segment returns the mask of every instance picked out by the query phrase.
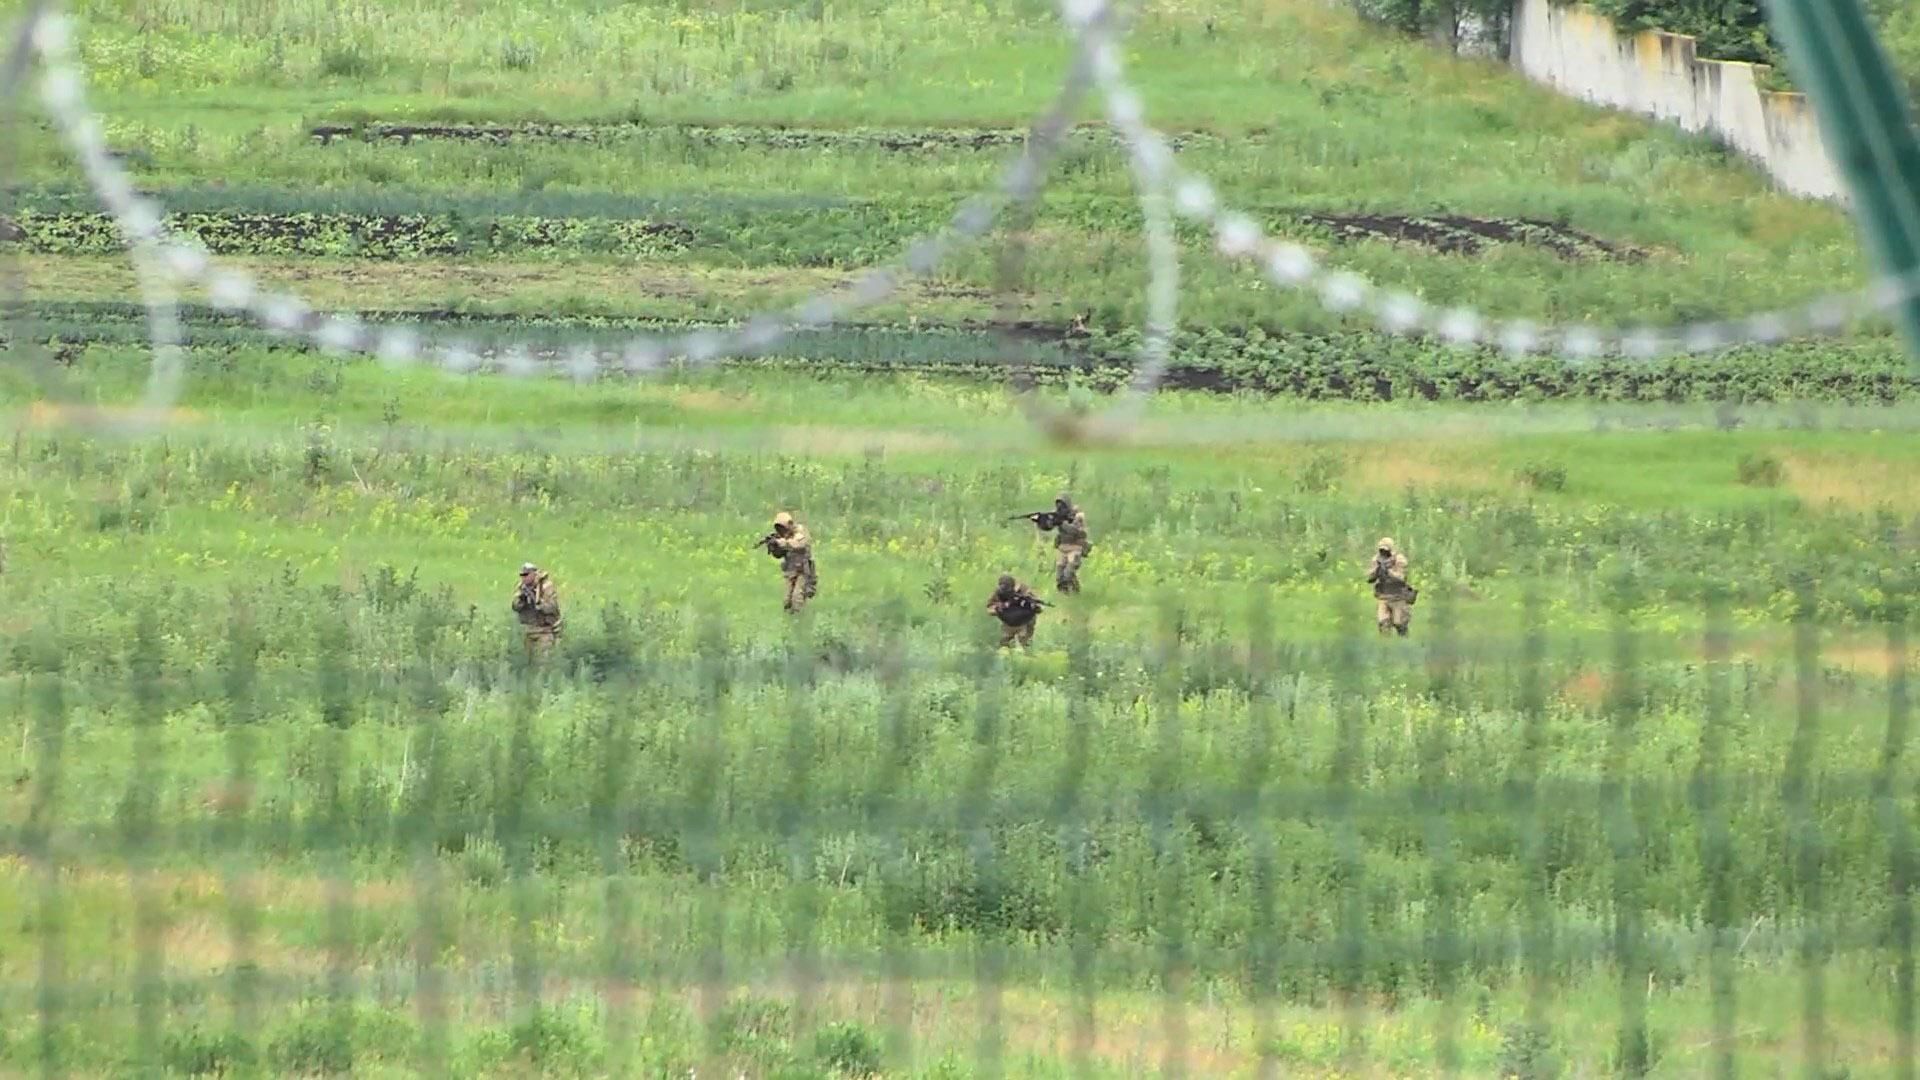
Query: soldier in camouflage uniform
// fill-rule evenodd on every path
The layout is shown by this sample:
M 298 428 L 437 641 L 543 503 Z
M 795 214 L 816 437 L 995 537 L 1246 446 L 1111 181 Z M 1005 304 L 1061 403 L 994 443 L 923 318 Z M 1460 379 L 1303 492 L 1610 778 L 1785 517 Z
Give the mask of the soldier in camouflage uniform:
M 530 562 L 521 567 L 518 585 L 512 601 L 512 608 L 522 625 L 525 647 L 530 658 L 547 654 L 562 631 L 562 619 L 556 588 L 549 575 Z
M 1397 548 L 1392 538 L 1381 538 L 1366 581 L 1372 585 L 1377 604 L 1377 626 L 1382 635 L 1392 632 L 1404 637 L 1408 634 L 1412 606 L 1418 593 L 1407 581 L 1408 559 Z
M 1044 605 L 1027 586 L 1018 582 L 1012 575 L 1002 575 L 994 592 L 990 596 L 985 610 L 1003 623 L 1000 647 L 1004 648 L 1017 641 L 1022 647 L 1030 647 L 1040 608 Z
M 1067 493 L 1062 493 L 1056 498 L 1053 522 L 1053 527 L 1057 529 L 1056 589 L 1063 593 L 1076 593 L 1081 590 L 1077 574 L 1081 563 L 1091 549 L 1085 514 L 1072 503 Z
M 811 539 L 804 525 L 795 521 L 790 512 L 782 511 L 775 515 L 773 529 L 765 541 L 769 554 L 780 559 L 786 588 L 784 609 L 789 612 L 798 612 L 817 593 L 817 573 L 812 554 Z

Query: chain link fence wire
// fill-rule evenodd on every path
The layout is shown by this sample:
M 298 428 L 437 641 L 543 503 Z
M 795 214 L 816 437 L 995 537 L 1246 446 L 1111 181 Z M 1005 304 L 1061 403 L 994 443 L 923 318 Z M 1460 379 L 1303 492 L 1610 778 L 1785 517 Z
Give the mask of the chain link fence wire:
M 768 664 L 736 655 L 744 630 L 709 617 L 690 656 L 643 643 L 608 669 L 570 669 L 523 654 L 488 668 L 460 656 L 424 606 L 396 660 L 395 711 L 373 716 L 344 610 L 317 621 L 298 677 L 263 667 L 262 615 L 235 591 L 215 671 L 177 671 L 159 610 L 142 607 L 120 658 L 35 657 L 18 712 L 25 787 L 0 834 L 35 957 L 0 968 L 5 1066 L 42 1075 L 232 1071 L 468 1073 L 511 1060 L 554 1073 L 644 1074 L 1183 1075 L 1346 1069 L 1519 1076 L 1701 1072 L 1730 1077 L 1781 1051 L 1806 1075 L 1916 1075 L 1909 583 L 1891 572 L 1871 623 L 1884 637 L 1885 677 L 1828 702 L 1814 578 L 1798 580 L 1786 703 L 1755 687 L 1724 582 L 1702 584 L 1697 661 L 1634 621 L 1646 579 L 1617 579 L 1599 703 L 1569 713 L 1554 654 L 1596 644 L 1552 631 L 1544 598 L 1526 598 L 1510 640 L 1467 633 L 1444 602 L 1421 622 L 1418 651 L 1377 652 L 1344 601 L 1334 642 L 1299 638 L 1263 589 L 1250 590 L 1232 684 L 1196 686 L 1203 654 L 1180 601 L 1158 606 L 1142 678 L 1124 686 L 1087 606 L 1048 615 L 1065 653 L 1058 678 L 1037 678 L 982 637 L 960 655 L 914 656 L 902 599 L 876 616 L 874 649 L 828 660 L 804 618 Z M 1080 46 L 1061 93 L 992 197 L 962 207 L 953 233 L 978 237 L 1011 205 L 1001 291 L 1012 293 L 1044 166 L 1084 90 L 1097 87 L 1128 150 L 1148 231 L 1151 324 L 1122 417 L 1163 378 L 1179 281 L 1166 207 L 1213 228 L 1219 252 L 1395 330 L 1590 359 L 1612 348 L 1638 358 L 1832 328 L 1908 297 L 1906 281 L 1782 314 L 1639 332 L 1501 326 L 1475 312 L 1435 312 L 1267 240 L 1173 161 L 1120 67 L 1104 4 L 1067 12 Z M 178 393 L 171 282 L 200 282 L 219 303 L 333 349 L 473 370 L 476 351 L 321 315 L 224 272 L 134 196 L 99 142 L 73 70 L 43 40 L 49 106 L 131 240 L 161 244 L 142 259 L 157 358 L 149 406 Z M 587 348 L 565 373 L 644 372 L 772 345 L 788 324 L 769 316 L 734 332 Z M 222 735 L 218 769 L 180 758 L 169 718 L 190 693 Z M 886 294 L 903 275 L 877 270 L 844 303 L 814 297 L 787 320 L 814 327 Z M 0 90 L 19 84 L 50 5 L 32 4 L 16 29 Z M 108 792 L 96 761 L 102 715 L 126 735 L 124 787 Z M 1885 709 L 1875 762 L 1845 767 L 1832 755 L 1859 744 L 1862 697 Z M 35 349 L 17 265 L 3 283 L 13 347 Z M 1586 772 L 1562 759 L 1572 723 L 1592 724 L 1603 751 Z M 10 91 L 0 117 L 0 188 L 10 192 L 17 121 Z M 1675 724 L 1696 740 L 1689 754 L 1649 764 L 1646 744 Z M 313 737 L 289 746 L 270 716 L 311 709 Z M 1786 724 L 1785 756 L 1758 761 L 1742 744 Z M 842 711 L 850 684 L 873 701 L 870 733 Z M 904 257 L 907 271 L 930 270 L 947 241 L 928 240 Z M 1301 423 L 1295 438 L 1378 426 L 1338 419 Z M 1113 744 L 1139 744 L 1135 771 L 1115 773 Z M 1705 993 L 1700 1025 L 1663 1015 Z M 1511 749 L 1498 775 L 1483 771 L 1490 740 Z M 1788 1031 L 1770 995 L 1795 1004 Z

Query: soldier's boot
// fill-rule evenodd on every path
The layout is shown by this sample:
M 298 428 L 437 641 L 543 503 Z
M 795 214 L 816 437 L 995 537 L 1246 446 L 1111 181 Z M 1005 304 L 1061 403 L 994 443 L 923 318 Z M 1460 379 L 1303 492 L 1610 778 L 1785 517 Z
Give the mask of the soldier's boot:
M 1399 623 L 1395 625 L 1394 629 L 1398 636 L 1403 637 L 1408 636 L 1409 630 L 1409 626 L 1405 623 Z

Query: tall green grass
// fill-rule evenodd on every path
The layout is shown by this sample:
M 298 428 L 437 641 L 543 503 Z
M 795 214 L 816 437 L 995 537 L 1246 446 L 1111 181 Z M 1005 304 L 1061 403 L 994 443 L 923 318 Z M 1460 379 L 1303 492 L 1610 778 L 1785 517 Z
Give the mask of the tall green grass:
M 801 949 L 838 988 L 911 973 L 925 989 L 993 970 L 1016 1004 L 1167 992 L 1170 969 L 1195 1015 L 1272 1001 L 1292 1020 L 1253 1045 L 1297 1065 L 1320 1060 L 1323 1038 L 1370 1037 L 1364 1052 L 1426 1063 L 1435 1044 L 1394 1046 L 1450 999 L 1460 1051 L 1483 1066 L 1546 1051 L 1599 1067 L 1618 1033 L 1607 988 L 1626 981 L 1647 1004 L 1646 1053 L 1672 1067 L 1710 1060 L 1711 1033 L 1663 1011 L 1699 1007 L 1715 966 L 1738 949 L 1741 1018 L 1785 1038 L 1781 983 L 1812 933 L 1832 951 L 1834 1062 L 1879 1068 L 1891 1035 L 1895 849 L 1878 793 L 1912 791 L 1911 765 L 1888 734 L 1887 627 L 1911 625 L 1898 593 L 1904 519 L 1803 510 L 1791 491 L 1742 483 L 1741 455 L 1841 452 L 1862 468 L 1902 452 L 1871 435 L 1676 433 L 1645 442 L 1590 437 L 1468 444 L 1475 461 L 1513 463 L 1478 495 L 1432 476 L 1403 490 L 1370 474 L 1437 458 L 1415 444 L 1361 459 L 1356 444 L 1190 456 L 1131 450 L 997 454 L 935 443 L 861 454 L 877 430 L 978 430 L 1011 406 L 974 388 L 933 383 L 839 386 L 771 377 L 634 390 L 503 386 L 452 399 L 443 380 L 317 368 L 263 388 L 281 409 L 234 407 L 240 386 L 197 383 L 191 405 L 222 408 L 226 430 L 137 444 L 21 433 L 6 456 L 9 566 L 0 580 L 10 744 L 25 747 L 4 820 L 10 846 L 39 844 L 62 860 L 68 988 L 57 1058 L 75 1068 L 259 1054 L 273 1067 L 401 1067 L 423 1036 L 414 935 L 434 925 L 453 1018 L 440 1034 L 474 1070 L 505 1069 L 518 1052 L 588 1074 L 700 1055 L 720 1015 L 688 1013 L 701 985 L 767 985 Z M 1002 568 L 1044 581 L 1047 552 L 1005 518 L 1069 484 L 1096 522 L 1086 590 L 1046 616 L 1033 655 L 1000 656 L 979 603 Z M 598 398 L 610 429 L 796 426 L 846 448 L 807 456 L 700 449 L 582 453 L 453 444 L 450 423 L 585 427 Z M 176 981 L 151 1007 L 170 1022 L 142 1048 L 132 970 L 109 963 L 135 908 L 109 872 L 125 836 L 141 844 Z M 753 1052 L 800 1065 L 884 1043 L 885 1010 L 803 993 L 813 1012 Z M 823 592 L 803 621 L 779 613 L 777 574 L 747 543 L 778 506 L 798 507 L 819 539 Z M 570 628 L 544 671 L 525 671 L 505 604 L 514 566 L 532 557 L 559 577 Z M 1382 531 L 1410 550 L 1423 591 L 1412 641 L 1375 640 L 1359 564 Z M 0 964 L 13 987 L 33 982 L 45 902 L 25 871 L 0 892 L 21 913 Z M 226 958 L 230 896 L 210 867 L 262 874 L 253 968 Z M 651 988 L 663 1014 L 584 1007 L 581 987 L 619 969 Z M 1664 460 L 1674 510 L 1606 491 Z M 387 403 L 443 434 L 344 433 Z M 1549 1031 L 1522 1039 L 1527 972 L 1546 980 Z M 1782 854 L 1810 812 L 1822 846 L 1813 876 Z M 1045 1076 L 1060 1060 L 1010 1028 L 1015 1070 Z M 4 1053 L 25 1068 L 41 1044 L 18 1004 Z M 961 1063 L 980 1049 L 942 1025 L 926 1039 Z M 257 1023 L 221 1034 L 246 978 Z M 439 898 L 406 885 L 425 866 L 441 876 Z M 1793 762 L 1811 784 L 1801 804 L 1784 787 Z M 1170 402 L 1218 420 L 1234 405 Z M 334 901 L 316 878 L 360 883 Z M 1360 993 L 1372 1018 L 1335 1011 Z M 244 439 L 249 420 L 284 434 Z

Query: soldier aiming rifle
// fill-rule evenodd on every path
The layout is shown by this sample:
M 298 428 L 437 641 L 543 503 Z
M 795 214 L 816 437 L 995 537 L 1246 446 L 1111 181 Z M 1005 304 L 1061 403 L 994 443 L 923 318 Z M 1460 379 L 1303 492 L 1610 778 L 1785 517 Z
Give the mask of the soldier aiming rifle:
M 557 590 L 549 574 L 530 562 L 523 564 L 511 606 L 522 627 L 526 652 L 529 658 L 541 657 L 550 651 L 563 628 L 563 621 L 557 596 Z
M 1024 520 L 1033 522 L 1039 531 L 1049 531 L 1055 528 L 1058 522 L 1054 511 L 1040 511 L 1031 513 L 1011 515 L 1007 520 L 1011 521 Z
M 804 524 L 798 523 L 788 511 L 781 511 L 775 516 L 772 530 L 753 545 L 764 546 L 770 556 L 780 560 L 785 587 L 784 609 L 791 613 L 798 611 L 816 595 L 818 579 L 812 553 L 811 538 Z
M 1077 593 L 1080 589 L 1077 569 L 1092 549 L 1085 514 L 1072 503 L 1069 495 L 1063 492 L 1057 497 L 1053 510 L 1014 515 L 1008 520 L 1030 520 L 1042 532 L 1058 530 L 1056 541 L 1056 588 L 1063 593 Z

